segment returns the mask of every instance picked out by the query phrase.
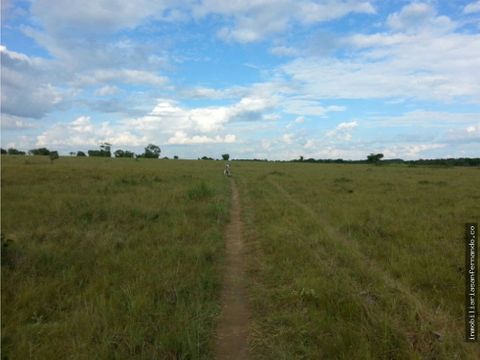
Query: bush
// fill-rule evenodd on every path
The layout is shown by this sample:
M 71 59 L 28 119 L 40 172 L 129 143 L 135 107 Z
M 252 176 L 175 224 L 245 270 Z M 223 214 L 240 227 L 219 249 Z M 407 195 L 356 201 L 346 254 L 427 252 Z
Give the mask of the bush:
M 88 150 L 88 155 L 91 157 L 111 157 L 111 153 L 110 151 L 102 150 Z
M 127 150 L 124 151 L 124 150 L 119 149 L 114 152 L 114 156 L 117 158 L 132 158 L 134 157 L 134 153 Z
M 33 149 L 29 151 L 30 154 L 35 155 L 50 155 L 50 151 L 46 148 L 40 148 L 36 149 Z
M 25 155 L 25 152 L 23 151 L 18 150 L 13 148 L 9 148 L 7 151 L 8 155 Z
M 51 151 L 49 154 L 50 160 L 53 164 L 53 161 L 59 158 L 59 155 L 57 151 Z

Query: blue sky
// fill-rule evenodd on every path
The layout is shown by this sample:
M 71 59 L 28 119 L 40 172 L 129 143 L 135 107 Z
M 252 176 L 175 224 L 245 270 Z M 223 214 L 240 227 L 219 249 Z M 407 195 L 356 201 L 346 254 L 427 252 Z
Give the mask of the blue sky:
M 2 0 L 1 75 L 1 143 L 3 148 L 13 147 L 26 150 L 44 146 L 66 154 L 71 151 L 97 149 L 101 142 L 111 142 L 114 149 L 128 149 L 140 153 L 149 142 L 160 145 L 162 156 L 192 158 L 230 153 L 233 158 L 293 159 L 298 157 L 362 159 L 372 152 L 382 152 L 388 158 L 480 157 L 480 1 L 453 1 L 273 0 L 70 0 Z

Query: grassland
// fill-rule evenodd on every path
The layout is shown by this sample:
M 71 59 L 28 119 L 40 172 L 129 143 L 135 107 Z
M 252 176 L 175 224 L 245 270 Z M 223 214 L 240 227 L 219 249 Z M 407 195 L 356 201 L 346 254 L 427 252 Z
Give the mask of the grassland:
M 2 358 L 15 359 L 208 359 L 212 352 L 212 335 L 219 310 L 218 300 L 222 277 L 220 269 L 223 257 L 223 228 L 228 216 L 230 188 L 222 175 L 222 165 L 218 163 L 150 160 L 74 158 L 61 158 L 52 165 L 41 157 L 2 157 L 2 229 L 7 245 L 2 250 Z
M 477 359 L 480 353 L 479 344 L 465 344 L 464 340 L 464 222 L 478 220 L 480 206 L 478 188 L 480 173 L 479 168 L 441 168 L 352 165 L 282 164 L 237 164 L 235 170 L 243 198 L 250 250 L 250 270 L 253 307 L 252 346 L 259 359 Z
M 8 241 L 2 252 L 2 355 L 12 359 L 96 359 L 194 359 L 211 358 L 216 317 L 218 313 L 224 254 L 223 230 L 228 219 L 230 188 L 222 173 L 223 163 L 214 161 L 193 161 L 72 158 L 61 158 L 52 165 L 44 158 L 2 157 L 2 232 Z M 249 289 L 252 313 L 250 334 L 253 357 L 260 359 L 477 359 L 479 345 L 463 342 L 464 270 L 463 223 L 478 220 L 480 212 L 479 168 L 456 168 L 288 163 L 233 162 L 233 174 L 240 192 L 247 250 Z

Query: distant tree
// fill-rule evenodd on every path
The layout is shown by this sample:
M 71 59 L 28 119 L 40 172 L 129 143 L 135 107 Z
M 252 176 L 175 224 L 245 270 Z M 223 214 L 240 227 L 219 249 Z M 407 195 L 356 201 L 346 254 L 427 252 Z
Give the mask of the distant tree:
M 228 161 L 230 156 L 229 154 L 222 154 L 222 159 L 226 161 Z
M 157 158 L 157 160 L 160 156 L 161 150 L 159 146 L 153 144 L 149 144 L 145 149 L 145 154 L 144 152 L 143 157 L 148 158 Z
M 371 153 L 371 154 L 367 156 L 367 161 L 371 163 L 377 163 L 385 156 L 381 153 L 379 153 L 377 154 Z
M 1 154 L 7 154 L 7 151 L 5 149 L 1 148 L 1 150 L 0 148 Z
M 7 151 L 8 155 L 25 155 L 25 152 L 23 151 L 18 150 L 14 148 L 9 148 Z
M 213 158 L 205 156 L 204 156 L 200 159 L 203 160 L 215 160 Z
M 35 149 L 29 150 L 29 154 L 34 155 L 43 155 L 45 156 L 50 154 L 50 151 L 46 148 L 37 148 L 39 149 Z
M 302 156 L 300 156 L 299 160 L 300 162 L 304 161 L 304 157 Z
M 114 156 L 117 158 L 125 158 L 123 157 L 129 158 L 133 158 L 135 154 L 134 153 L 127 150 L 124 151 L 124 150 L 119 149 L 114 152 Z
M 78 157 L 84 157 L 87 155 L 82 151 L 78 151 L 76 155 Z
M 53 161 L 59 158 L 59 155 L 57 151 L 52 151 L 48 153 L 50 154 L 49 155 L 51 163 L 53 163 Z
M 88 155 L 92 157 L 111 157 L 111 144 L 106 142 L 101 144 L 100 145 L 100 150 L 88 150 Z
M 180 158 L 176 155 L 175 154 L 173 158 L 176 160 L 177 160 Z
M 107 142 L 103 142 L 105 143 L 100 144 L 100 150 L 103 154 L 103 156 L 107 157 L 111 157 L 111 144 Z
M 105 143 L 100 144 L 100 149 L 106 152 L 110 152 L 111 150 L 111 144 L 107 142 L 103 142 Z
M 70 157 L 71 156 L 75 156 L 77 154 L 74 152 L 69 152 Z

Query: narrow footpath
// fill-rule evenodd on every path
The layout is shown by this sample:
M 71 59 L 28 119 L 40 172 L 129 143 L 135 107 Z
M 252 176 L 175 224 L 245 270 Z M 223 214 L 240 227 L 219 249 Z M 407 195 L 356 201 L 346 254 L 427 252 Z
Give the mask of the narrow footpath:
M 247 294 L 246 283 L 246 269 L 244 247 L 244 243 L 242 235 L 242 230 L 243 224 L 241 219 L 239 193 L 234 179 L 230 179 L 232 191 L 231 217 L 230 222 L 227 226 L 225 235 L 226 247 L 225 270 L 221 302 L 222 310 L 217 327 L 215 347 L 215 356 L 217 360 L 232 359 L 249 359 L 248 342 L 248 324 L 250 316 Z

